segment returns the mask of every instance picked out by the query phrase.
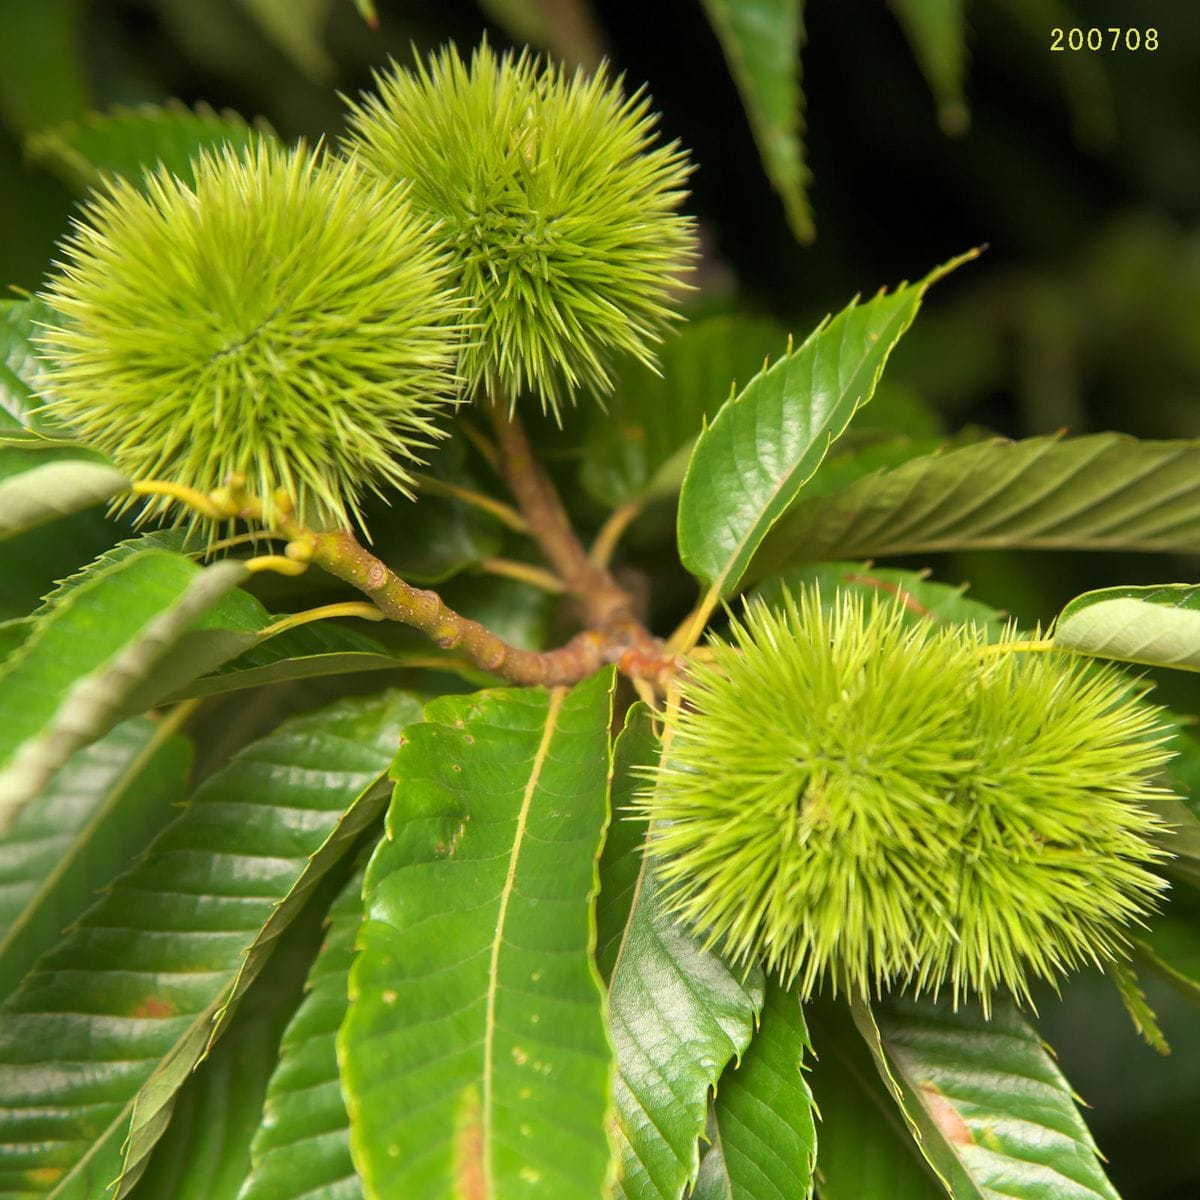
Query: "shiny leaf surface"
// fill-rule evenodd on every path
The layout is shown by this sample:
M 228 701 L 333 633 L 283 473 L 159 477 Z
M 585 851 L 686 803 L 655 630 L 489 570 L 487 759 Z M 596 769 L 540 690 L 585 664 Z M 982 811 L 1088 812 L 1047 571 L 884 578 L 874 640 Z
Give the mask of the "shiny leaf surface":
M 250 982 L 318 878 L 383 806 L 380 784 L 404 724 L 419 712 L 416 700 L 395 694 L 343 702 L 292 720 L 242 752 L 201 786 L 188 809 L 157 838 L 142 861 L 115 883 L 0 1009 L 0 1092 L 7 1100 L 0 1114 L 0 1195 L 92 1200 L 120 1176 L 116 1200 L 132 1187 L 169 1119 L 174 1097 L 211 1041 L 215 1023 Z
M 927 287 L 974 254 L 969 254 L 940 267 L 920 282 L 851 306 L 818 327 L 808 339 L 753 378 L 739 395 L 727 401 L 696 444 L 681 490 L 678 520 L 679 550 L 683 565 L 721 597 L 733 593 L 766 534 L 796 498 L 859 407 L 868 402 L 891 351 L 914 320 Z
M 471 1196 L 595 1200 L 610 1171 L 606 1121 L 610 1100 L 611 1056 L 604 1030 L 602 997 L 591 955 L 595 938 L 592 910 L 599 845 L 608 810 L 609 727 L 614 679 L 607 670 L 571 690 L 501 690 L 439 699 L 426 706 L 425 723 L 409 728 L 392 772 L 397 785 L 384 840 L 369 863 L 364 891 L 366 915 L 351 976 L 351 1005 L 338 1043 L 355 1161 L 369 1197 L 416 1196 L 434 1200 Z

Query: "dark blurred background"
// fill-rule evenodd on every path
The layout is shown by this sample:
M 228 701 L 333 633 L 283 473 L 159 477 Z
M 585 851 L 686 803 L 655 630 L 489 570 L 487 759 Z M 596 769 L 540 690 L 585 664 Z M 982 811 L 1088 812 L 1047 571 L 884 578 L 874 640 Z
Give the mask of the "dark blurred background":
M 369 87 L 372 69 L 453 38 L 468 48 L 484 33 L 502 47 L 522 28 L 568 58 L 607 54 L 632 84 L 648 83 L 667 134 L 690 146 L 697 164 L 691 208 L 701 220 L 707 255 L 698 302 L 770 314 L 801 337 L 822 314 L 985 242 L 987 254 L 939 285 L 888 369 L 888 387 L 916 399 L 925 420 L 947 432 L 968 423 L 1010 435 L 1119 429 L 1143 437 L 1200 437 L 1200 0 L 968 0 L 968 129 L 950 138 L 900 25 L 884 0 L 808 0 L 803 68 L 811 197 L 818 233 L 812 246 L 797 245 L 763 170 L 738 94 L 699 0 L 594 0 L 589 14 L 577 0 L 378 0 L 380 27 L 372 31 L 349 0 L 75 0 L 0 0 L 0 286 L 37 289 L 76 203 L 70 190 L 24 149 L 27 135 L 95 109 L 175 98 L 263 118 L 285 138 L 336 136 L 342 128 L 343 94 Z M 1151 994 L 1176 1053 L 1162 1061 L 1137 1041 L 1109 988 L 1086 978 L 1071 985 L 1076 1018 L 1068 1023 L 1052 995 L 1042 1006 L 1042 1027 L 1092 1110 L 1090 1118 L 1125 1200 L 1196 1200 L 1200 1193 L 1200 1023 L 1171 992 L 1156 984 Z M 1071 596 L 1094 585 L 1200 579 L 1200 561 L 1157 556 L 966 554 L 927 562 L 949 581 L 971 580 L 978 596 L 1031 622 L 1048 619 Z M 1050 53 L 1050 28 L 1070 25 L 1157 28 L 1155 52 Z M 1187 711 L 1200 711 L 1196 690 L 1174 679 L 1166 696 Z

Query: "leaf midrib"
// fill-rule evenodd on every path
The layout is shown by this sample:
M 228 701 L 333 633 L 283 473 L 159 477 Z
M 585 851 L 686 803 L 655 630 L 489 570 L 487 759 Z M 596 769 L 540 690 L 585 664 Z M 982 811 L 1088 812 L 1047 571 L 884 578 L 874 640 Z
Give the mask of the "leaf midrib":
M 487 1196 L 495 1196 L 493 1114 L 494 1104 L 495 1011 L 498 992 L 498 972 L 500 953 L 504 940 L 508 906 L 514 888 L 517 868 L 527 828 L 529 813 L 542 773 L 567 689 L 558 688 L 551 691 L 542 736 L 532 762 L 522 801 L 505 880 L 500 897 L 500 905 L 490 953 L 488 985 L 486 999 L 481 1125 L 482 1137 L 483 1172 Z

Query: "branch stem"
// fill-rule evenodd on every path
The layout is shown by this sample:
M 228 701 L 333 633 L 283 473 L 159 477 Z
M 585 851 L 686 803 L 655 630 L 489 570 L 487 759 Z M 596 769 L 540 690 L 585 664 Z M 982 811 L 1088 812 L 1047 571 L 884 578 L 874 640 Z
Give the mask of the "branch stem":
M 617 622 L 634 620 L 632 597 L 614 581 L 605 568 L 590 561 L 570 522 L 555 485 L 536 458 L 523 425 L 515 410 L 510 412 L 507 405 L 494 401 L 489 408 L 498 449 L 500 470 L 534 538 L 546 559 L 562 580 L 565 590 L 583 602 L 587 625 L 603 628 Z

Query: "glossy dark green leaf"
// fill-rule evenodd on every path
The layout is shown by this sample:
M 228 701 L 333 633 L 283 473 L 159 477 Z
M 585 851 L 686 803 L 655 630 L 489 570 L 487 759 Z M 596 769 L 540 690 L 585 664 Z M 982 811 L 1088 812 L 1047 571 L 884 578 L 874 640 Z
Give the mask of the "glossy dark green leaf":
M 175 807 L 185 796 L 191 756 L 187 740 L 174 733 L 169 723 L 141 718 L 118 726 L 105 737 L 76 753 L 43 793 L 23 811 L 8 834 L 0 840 L 0 998 L 10 993 L 40 955 L 54 946 L 64 929 L 91 904 L 97 891 L 127 867 L 155 833 L 176 816 Z
M 991 440 L 919 458 L 861 479 L 842 490 L 809 500 L 802 495 L 770 532 L 751 565 L 747 578 L 757 580 L 799 562 L 977 549 L 1129 550 L 1195 553 L 1200 549 L 1200 442 L 1138 441 L 1118 434 L 1106 433 L 1071 439 L 1047 437 L 1019 441 Z
M 964 97 L 964 83 L 967 59 L 965 7 L 964 0 L 890 0 L 891 6 L 902 26 L 937 104 L 939 122 L 946 133 L 956 135 L 964 133 L 970 120 Z
M 805 38 L 802 0 L 703 0 L 737 85 L 769 178 L 782 200 L 794 235 L 802 242 L 811 242 L 816 234 L 807 196 L 809 173 L 804 163 L 802 137 L 804 129 L 800 58 Z
M 7 828 L 23 806 L 36 796 L 74 751 L 103 735 L 114 725 L 129 695 L 141 684 L 185 632 L 246 575 L 244 567 L 228 561 L 202 570 L 183 557 L 161 551 L 146 551 L 95 573 L 42 616 L 18 653 L 0 670 L 0 832 Z
M 646 783 L 641 771 L 657 762 L 658 746 L 645 711 L 634 712 L 620 742 L 613 784 L 615 823 L 602 862 L 602 887 L 598 916 L 598 963 L 610 981 L 609 1018 L 617 1069 L 614 1091 L 619 1176 L 615 1195 L 623 1200 L 675 1200 L 697 1175 L 709 1095 L 729 1062 L 746 1051 L 763 998 L 763 978 L 757 971 L 744 980 L 669 915 L 649 860 L 643 853 L 645 822 L 619 819 L 622 804 Z
M 409 696 L 393 694 L 345 701 L 289 722 L 243 751 L 201 786 L 187 810 L 155 841 L 142 861 L 113 885 L 0 1009 L 0 1091 L 8 1105 L 0 1111 L 0 1196 L 95 1200 L 119 1176 L 116 1200 L 132 1187 L 169 1119 L 174 1097 L 211 1041 L 215 1023 L 250 981 L 324 872 L 378 814 L 387 793 L 380 783 L 405 723 L 418 715 L 419 703 Z
M 1097 1200 L 1119 1200 L 1104 1172 L 1096 1146 L 1079 1113 L 1074 1094 L 1035 1029 L 1009 1001 L 996 1004 L 988 1020 L 974 1003 L 960 1003 L 956 1012 L 948 1002 L 899 998 L 872 1005 L 886 1063 L 904 1095 L 906 1106 L 920 1128 L 925 1152 L 949 1183 L 955 1200 Z
M 604 412 L 597 408 L 589 414 L 579 481 L 593 498 L 610 507 L 678 489 L 687 460 L 679 461 L 677 473 L 671 470 L 674 460 L 686 452 L 707 421 L 714 417 L 736 383 L 745 383 L 763 368 L 765 360 L 778 354 L 786 339 L 781 326 L 768 319 L 733 313 L 700 319 L 690 322 L 662 346 L 658 372 L 631 360 L 622 370 Z
M 812 1196 L 817 1148 L 817 1135 L 812 1095 L 803 1073 L 812 1051 L 799 999 L 772 980 L 768 982 L 759 1028 L 739 1064 L 727 1068 L 718 1085 L 711 1120 L 712 1143 L 703 1159 L 691 1200 L 807 1200 Z
M 351 1003 L 338 1043 L 356 1163 L 371 1196 L 413 1195 L 428 1200 L 473 1196 L 595 1200 L 610 1172 L 607 1123 L 612 1058 L 604 1031 L 601 988 L 592 960 L 596 859 L 608 809 L 609 727 L 614 679 L 608 670 L 570 690 L 502 690 L 439 699 L 426 707 L 425 723 L 408 729 L 393 769 L 396 786 L 385 838 L 370 861 L 364 890 L 366 914 L 351 978 Z
M 922 281 L 849 307 L 820 326 L 807 340 L 752 379 L 739 395 L 727 401 L 697 442 L 681 490 L 678 519 L 679 550 L 682 564 L 721 598 L 735 591 L 759 545 L 782 514 L 789 508 L 859 407 L 868 401 L 893 348 L 913 321 L 927 287 L 973 254 L 941 266 Z
M 301 1001 L 306 977 L 316 955 L 329 900 L 326 880 L 315 899 L 281 936 L 268 970 L 261 973 L 247 993 L 226 1033 L 179 1090 L 165 1135 L 155 1146 L 146 1169 L 130 1196 L 130 1200 L 236 1200 L 251 1171 L 251 1142 L 259 1128 L 268 1084 L 277 1063 L 283 1029 Z
M 251 1146 L 252 1169 L 237 1200 L 362 1200 L 363 1190 L 350 1155 L 349 1121 L 340 1088 L 335 1038 L 348 1008 L 348 975 L 354 956 L 354 943 L 363 915 L 361 871 L 351 879 L 330 911 L 328 930 L 320 953 L 309 974 L 307 993 L 282 1036 L 278 1061 L 268 1085 L 262 1121 Z
M 1200 586 L 1182 584 L 1135 587 L 1116 587 L 1090 591 L 1070 601 L 1059 614 L 1053 629 L 1054 644 L 1085 654 L 1119 661 L 1200 672 Z
M 821 999 L 804 1006 L 817 1058 L 808 1079 L 820 1114 L 817 1172 L 819 1200 L 945 1200 L 946 1192 L 929 1171 L 900 1112 L 880 1080 L 872 1059 L 858 1034 L 844 1002 Z
M 254 127 L 229 110 L 218 113 L 202 103 L 193 110 L 175 101 L 162 105 L 118 106 L 105 112 L 93 113 L 68 123 L 38 130 L 25 141 L 28 156 L 57 173 L 68 185 L 83 193 L 116 176 L 139 186 L 160 165 L 189 185 L 194 183 L 193 158 L 202 151 L 227 145 L 236 151 L 272 134 Z

